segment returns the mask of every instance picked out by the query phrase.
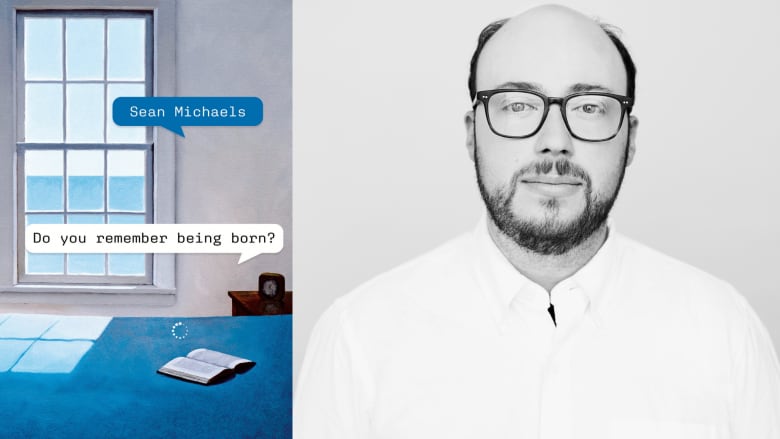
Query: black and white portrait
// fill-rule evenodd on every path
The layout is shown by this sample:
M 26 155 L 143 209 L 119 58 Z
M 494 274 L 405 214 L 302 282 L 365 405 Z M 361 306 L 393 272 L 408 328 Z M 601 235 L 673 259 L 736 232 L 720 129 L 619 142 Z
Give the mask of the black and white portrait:
M 780 36 L 772 21 L 780 6 L 767 1 L 630 4 L 597 0 L 556 5 L 500 1 L 469 5 L 401 3 L 370 5 L 342 3 L 296 9 L 296 27 L 308 29 L 296 39 L 296 56 L 319 69 L 296 65 L 296 236 L 297 288 L 313 291 L 298 304 L 296 320 L 296 432 L 305 437 L 537 437 L 541 438 L 638 437 L 732 438 L 775 437 L 780 433 L 780 378 L 772 339 L 780 340 L 780 301 L 774 281 L 780 198 L 772 176 L 780 151 L 780 135 L 774 128 L 780 94 L 772 85 L 780 70 L 775 48 Z M 308 26 L 329 30 L 314 36 Z

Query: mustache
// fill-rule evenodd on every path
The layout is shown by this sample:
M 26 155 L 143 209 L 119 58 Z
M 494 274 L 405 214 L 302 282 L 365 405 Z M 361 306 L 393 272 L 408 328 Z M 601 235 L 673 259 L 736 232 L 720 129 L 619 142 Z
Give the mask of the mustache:
M 589 186 L 591 182 L 589 174 L 582 168 L 566 159 L 551 160 L 548 159 L 534 162 L 518 170 L 513 177 L 513 183 L 515 184 L 522 178 L 531 175 L 542 175 L 550 173 L 554 167 L 558 175 L 574 177 L 583 180 Z

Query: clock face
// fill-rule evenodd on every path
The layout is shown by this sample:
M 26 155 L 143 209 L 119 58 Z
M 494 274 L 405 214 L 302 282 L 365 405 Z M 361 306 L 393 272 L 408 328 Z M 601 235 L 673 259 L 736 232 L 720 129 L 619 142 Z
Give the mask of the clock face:
M 278 288 L 276 280 L 267 280 L 263 282 L 262 289 L 262 293 L 265 297 L 270 298 L 275 298 L 277 295 L 277 288 Z
M 258 291 L 262 300 L 283 301 L 285 294 L 285 281 L 283 275 L 276 273 L 262 273 L 258 280 Z

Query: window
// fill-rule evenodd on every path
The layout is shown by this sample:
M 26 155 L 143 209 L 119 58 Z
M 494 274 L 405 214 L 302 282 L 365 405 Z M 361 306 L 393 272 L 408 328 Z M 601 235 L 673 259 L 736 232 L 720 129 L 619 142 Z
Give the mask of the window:
M 0 302 L 83 304 L 126 304 L 165 305 L 175 303 L 175 255 L 72 254 L 68 255 L 27 254 L 24 241 L 26 224 L 39 223 L 175 223 L 175 134 L 146 127 L 120 127 L 112 124 L 112 102 L 118 96 L 175 96 L 175 56 L 176 0 L 80 0 L 77 5 L 67 0 L 8 0 L 0 4 L 0 32 L 7 32 L 0 40 L 0 57 L 13 60 L 13 64 L 0 66 L 0 246 Z
M 88 224 L 153 222 L 151 163 L 153 156 L 152 128 L 116 126 L 112 121 L 112 101 L 119 96 L 151 96 L 151 14 L 145 12 L 87 11 L 64 12 L 21 12 L 17 19 L 17 32 L 23 49 L 17 56 L 19 139 L 17 144 L 18 182 L 19 191 L 17 224 L 68 223 Z M 149 284 L 151 280 L 152 255 L 100 254 L 34 254 L 24 251 L 24 233 L 19 233 L 18 240 L 20 251 L 18 268 L 20 282 L 56 282 Z

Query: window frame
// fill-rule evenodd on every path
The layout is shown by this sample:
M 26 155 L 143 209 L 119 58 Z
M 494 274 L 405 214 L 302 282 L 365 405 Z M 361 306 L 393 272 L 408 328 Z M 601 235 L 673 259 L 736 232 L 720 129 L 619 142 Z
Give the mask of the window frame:
M 0 88 L 0 152 L 8 165 L 0 169 L 0 213 L 0 242 L 0 247 L 11 251 L 0 251 L 0 303 L 126 304 L 171 305 L 175 302 L 175 254 L 155 254 L 150 257 L 150 277 L 140 282 L 123 279 L 80 279 L 70 276 L 76 283 L 64 282 L 60 279 L 28 278 L 20 272 L 24 249 L 18 244 L 23 240 L 24 208 L 19 178 L 23 178 L 17 152 L 24 121 L 19 116 L 23 103 L 19 102 L 19 84 L 24 84 L 24 78 L 19 78 L 19 56 L 23 56 L 23 49 L 18 38 L 20 30 L 17 26 L 20 14 L 32 12 L 38 13 L 65 14 L 115 13 L 119 16 L 132 11 L 151 13 L 152 32 L 151 65 L 147 66 L 153 73 L 146 84 L 151 96 L 175 96 L 175 44 L 176 2 L 163 0 L 124 0 L 108 5 L 99 0 L 60 1 L 30 0 L 11 0 L 4 3 L 0 12 L 0 31 L 5 32 L 5 43 L 0 42 L 0 55 L 13 61 L 8 70 L 0 69 Z M 150 204 L 153 223 L 175 223 L 175 135 L 167 130 L 147 128 L 147 144 L 133 144 L 133 148 L 153 144 L 151 162 L 147 161 L 147 178 L 151 178 L 152 193 L 147 193 L 147 209 Z M 65 143 L 56 145 L 58 150 L 96 147 L 113 148 L 122 144 L 90 144 Z M 22 146 L 32 148 L 45 148 L 51 144 L 30 144 Z
M 16 35 L 18 40 L 25 38 L 24 20 L 29 17 L 40 18 L 59 18 L 64 23 L 61 30 L 62 78 L 58 80 L 29 80 L 25 78 L 24 41 L 18 41 L 16 53 L 17 147 L 17 225 L 26 224 L 27 215 L 44 214 L 48 212 L 27 212 L 25 196 L 26 191 L 24 153 L 29 150 L 47 150 L 67 152 L 73 150 L 144 150 L 147 155 L 145 163 L 145 223 L 154 222 L 153 183 L 152 177 L 154 145 L 153 141 L 154 127 L 146 127 L 143 143 L 124 144 L 120 143 L 109 143 L 107 130 L 108 118 L 108 83 L 137 83 L 141 81 L 111 81 L 107 75 L 108 34 L 104 34 L 103 49 L 103 80 L 71 80 L 67 79 L 66 20 L 70 18 L 142 18 L 145 22 L 144 92 L 147 97 L 153 94 L 154 63 L 153 54 L 154 45 L 153 19 L 149 11 L 81 10 L 18 10 L 16 14 Z M 49 143 L 25 142 L 24 120 L 26 97 L 26 86 L 31 83 L 36 84 L 62 84 L 62 121 L 63 137 L 62 142 Z M 99 84 L 104 86 L 103 143 L 81 143 L 67 142 L 67 84 Z M 108 270 L 108 259 L 104 257 L 105 275 L 86 275 L 68 274 L 68 258 L 63 254 L 63 274 L 38 274 L 26 272 L 25 233 L 17 235 L 17 255 L 18 283 L 23 284 L 86 284 L 151 285 L 153 276 L 153 255 L 147 254 L 144 259 L 144 275 L 138 276 L 109 275 Z M 68 202 L 67 154 L 63 161 L 63 210 L 49 213 L 62 216 L 64 221 L 71 212 Z M 107 163 L 104 155 L 104 205 L 107 201 L 108 176 L 105 170 Z M 103 216 L 111 213 L 107 204 L 103 208 Z M 103 28 L 107 32 L 107 22 Z

